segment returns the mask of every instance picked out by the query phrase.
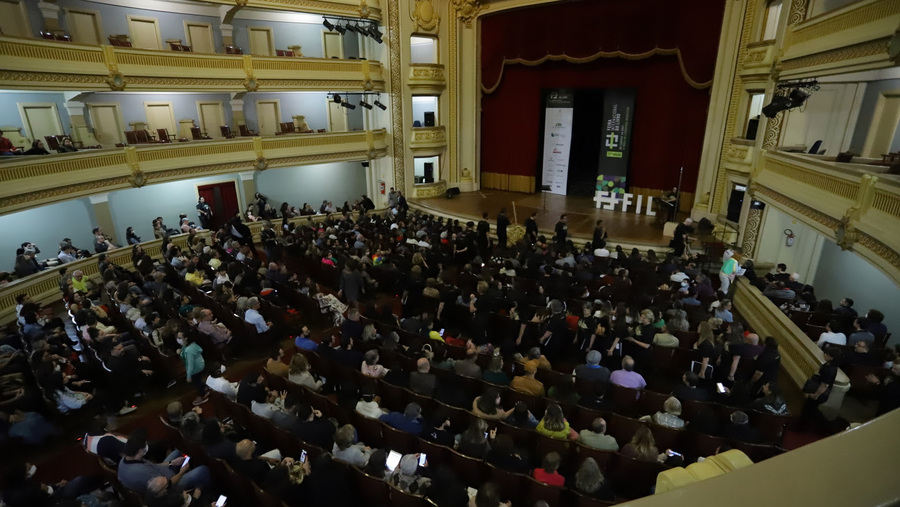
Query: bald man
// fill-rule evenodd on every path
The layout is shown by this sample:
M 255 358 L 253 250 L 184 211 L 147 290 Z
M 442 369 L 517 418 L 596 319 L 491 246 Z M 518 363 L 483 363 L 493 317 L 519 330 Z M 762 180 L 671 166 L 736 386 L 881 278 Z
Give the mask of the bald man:
M 642 375 L 634 371 L 634 359 L 630 356 L 626 355 L 622 361 L 622 369 L 614 371 L 610 376 L 610 382 L 616 385 L 623 387 L 635 389 L 642 389 L 646 387 L 646 382 Z
M 218 346 L 222 347 L 229 343 L 232 339 L 232 332 L 224 326 L 215 322 L 212 311 L 208 309 L 203 309 L 200 313 L 200 322 L 197 327 L 199 331 L 211 337 L 212 341 Z
M 409 380 L 409 386 L 412 391 L 427 396 L 432 396 L 434 392 L 436 384 L 436 376 L 430 373 L 430 361 L 423 357 L 418 359 L 417 364 L 417 370 L 410 373 Z

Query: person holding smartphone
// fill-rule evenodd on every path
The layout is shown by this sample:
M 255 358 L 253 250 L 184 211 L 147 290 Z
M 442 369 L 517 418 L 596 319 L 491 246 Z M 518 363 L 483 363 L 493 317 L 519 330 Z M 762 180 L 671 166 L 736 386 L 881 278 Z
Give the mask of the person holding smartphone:
M 431 480 L 426 477 L 422 477 L 419 473 L 419 468 L 427 466 L 427 459 L 420 465 L 422 454 L 407 454 L 402 457 L 399 464 L 393 471 L 388 479 L 389 483 L 405 492 L 415 494 L 422 494 L 430 486 Z

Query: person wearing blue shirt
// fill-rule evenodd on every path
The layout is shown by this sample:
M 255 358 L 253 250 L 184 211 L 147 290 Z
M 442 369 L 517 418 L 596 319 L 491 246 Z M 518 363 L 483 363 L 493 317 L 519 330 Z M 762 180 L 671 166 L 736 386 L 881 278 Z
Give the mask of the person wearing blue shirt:
M 421 435 L 423 428 L 421 417 L 421 407 L 416 403 L 409 403 L 406 407 L 403 413 L 397 412 L 391 412 L 380 417 L 379 420 L 398 430 L 416 435 Z
M 295 337 L 295 347 L 299 349 L 314 351 L 318 347 L 318 343 L 309 338 L 310 331 L 308 327 L 304 325 L 301 330 L 301 333 Z

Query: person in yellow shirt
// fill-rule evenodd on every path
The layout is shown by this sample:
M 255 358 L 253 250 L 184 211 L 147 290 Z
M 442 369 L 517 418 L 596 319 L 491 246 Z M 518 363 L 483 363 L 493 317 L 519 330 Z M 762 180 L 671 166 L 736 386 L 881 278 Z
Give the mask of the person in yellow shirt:
M 75 270 L 72 275 L 71 281 L 72 283 L 72 287 L 74 292 L 82 292 L 86 294 L 90 293 L 92 284 L 89 279 L 85 276 L 81 270 Z
M 185 275 L 185 280 L 194 285 L 199 286 L 203 284 L 205 280 L 201 271 L 199 271 L 193 263 L 189 263 Z
M 545 413 L 535 430 L 539 433 L 550 438 L 563 440 L 568 439 L 573 440 L 578 437 L 578 433 L 571 429 L 570 425 L 565 418 L 560 406 L 554 403 L 547 406 Z
M 524 375 L 517 376 L 510 382 L 510 388 L 515 390 L 521 392 L 535 396 L 545 396 L 545 389 L 543 383 L 534 378 L 537 370 L 536 363 L 529 362 L 524 365 Z

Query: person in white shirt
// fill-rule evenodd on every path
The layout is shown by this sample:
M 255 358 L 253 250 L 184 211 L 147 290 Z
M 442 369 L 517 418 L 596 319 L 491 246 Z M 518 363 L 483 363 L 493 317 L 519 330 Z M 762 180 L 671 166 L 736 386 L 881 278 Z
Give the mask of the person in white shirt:
M 675 270 L 670 276 L 670 280 L 679 284 L 684 281 L 690 278 L 686 273 L 682 272 L 680 268 L 676 266 Z
M 817 343 L 820 348 L 824 348 L 826 344 L 831 344 L 843 346 L 847 344 L 847 338 L 845 334 L 840 332 L 834 332 L 834 329 L 839 329 L 839 323 L 835 321 L 831 321 L 826 326 L 826 332 L 821 334 Z
M 225 368 L 220 363 L 213 363 L 211 367 L 211 371 L 206 381 L 206 384 L 210 389 L 221 393 L 231 400 L 235 400 L 237 395 L 238 387 L 238 382 L 231 382 L 224 378 L 222 374 Z
M 287 392 L 280 394 L 274 391 L 261 391 L 259 397 L 251 402 L 251 411 L 255 414 L 266 419 L 271 419 L 272 415 L 279 411 L 283 411 L 284 405 L 284 398 Z
M 388 412 L 379 406 L 374 393 L 367 389 L 364 389 L 360 401 L 358 401 L 355 408 L 356 412 L 368 418 L 377 419 Z
M 244 320 L 248 323 L 254 325 L 258 333 L 263 333 L 271 329 L 272 323 L 265 320 L 259 312 L 260 305 L 258 297 L 252 297 L 247 300 L 248 309 L 245 313 Z

